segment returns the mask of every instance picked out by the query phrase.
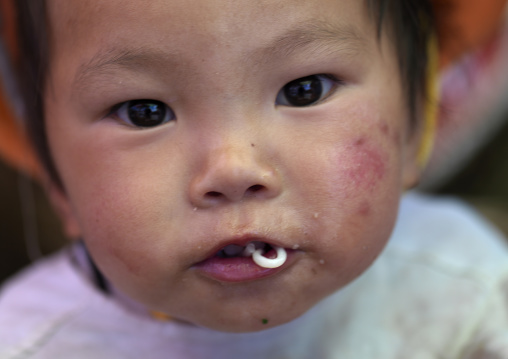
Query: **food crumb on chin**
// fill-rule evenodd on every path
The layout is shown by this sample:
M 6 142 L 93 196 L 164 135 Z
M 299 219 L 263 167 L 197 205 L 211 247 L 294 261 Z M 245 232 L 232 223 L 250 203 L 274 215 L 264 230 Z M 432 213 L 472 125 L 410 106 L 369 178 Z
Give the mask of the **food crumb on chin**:
M 261 320 L 263 325 L 264 325 L 268 324 L 269 320 L 266 318 L 264 318 Z

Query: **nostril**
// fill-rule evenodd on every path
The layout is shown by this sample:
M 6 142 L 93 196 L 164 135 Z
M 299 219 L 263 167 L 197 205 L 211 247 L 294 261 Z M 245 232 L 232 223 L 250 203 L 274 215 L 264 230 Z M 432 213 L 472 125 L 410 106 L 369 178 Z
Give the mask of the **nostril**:
M 264 186 L 262 185 L 254 185 L 248 188 L 249 193 L 250 192 L 258 192 L 263 190 L 264 188 Z
M 220 198 L 224 196 L 231 199 L 231 198 L 235 198 L 236 194 L 241 192 L 238 192 L 233 189 L 226 193 L 223 193 L 219 191 L 210 191 L 205 194 L 205 196 L 211 199 L 214 198 Z M 261 192 L 265 189 L 265 186 L 261 185 L 252 185 L 245 191 L 244 195 L 252 195 Z

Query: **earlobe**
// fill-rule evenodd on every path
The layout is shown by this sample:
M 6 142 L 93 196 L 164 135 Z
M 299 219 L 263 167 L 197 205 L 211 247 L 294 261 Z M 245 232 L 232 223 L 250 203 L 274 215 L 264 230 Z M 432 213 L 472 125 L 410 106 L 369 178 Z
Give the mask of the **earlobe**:
M 421 174 L 422 170 L 418 164 L 414 160 L 413 163 L 407 163 L 404 170 L 403 179 L 403 189 L 405 190 L 409 190 L 417 186 L 421 177 Z
M 81 234 L 80 228 L 77 220 L 68 198 L 64 190 L 52 182 L 50 182 L 46 187 L 49 198 L 57 214 L 62 222 L 64 232 L 67 237 L 71 239 L 76 239 L 80 238 Z

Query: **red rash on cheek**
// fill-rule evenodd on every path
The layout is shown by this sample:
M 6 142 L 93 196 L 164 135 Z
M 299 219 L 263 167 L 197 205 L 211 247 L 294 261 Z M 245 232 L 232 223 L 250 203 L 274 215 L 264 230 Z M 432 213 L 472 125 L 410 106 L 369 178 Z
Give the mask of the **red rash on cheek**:
M 387 165 L 387 157 L 382 149 L 369 144 L 363 136 L 354 141 L 351 145 L 347 146 L 349 166 L 345 169 L 343 174 L 350 185 L 355 186 L 357 192 L 359 189 L 371 192 L 375 190 L 380 181 L 385 177 Z

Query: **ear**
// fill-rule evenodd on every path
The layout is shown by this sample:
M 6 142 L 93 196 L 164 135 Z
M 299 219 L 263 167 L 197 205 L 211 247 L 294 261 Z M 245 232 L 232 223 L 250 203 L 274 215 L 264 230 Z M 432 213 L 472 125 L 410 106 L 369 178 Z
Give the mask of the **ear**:
M 403 177 L 403 189 L 408 190 L 417 186 L 419 182 L 421 176 L 422 170 L 420 166 L 416 160 L 411 161 L 406 157 L 403 172 L 404 170 Z
M 81 233 L 79 224 L 73 210 L 65 190 L 61 188 L 52 181 L 49 181 L 46 186 L 47 192 L 51 203 L 57 214 L 60 218 L 62 222 L 64 232 L 67 237 L 71 239 L 77 239 L 81 237 Z

